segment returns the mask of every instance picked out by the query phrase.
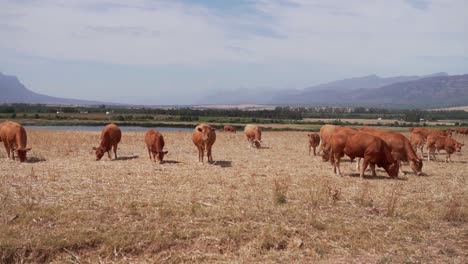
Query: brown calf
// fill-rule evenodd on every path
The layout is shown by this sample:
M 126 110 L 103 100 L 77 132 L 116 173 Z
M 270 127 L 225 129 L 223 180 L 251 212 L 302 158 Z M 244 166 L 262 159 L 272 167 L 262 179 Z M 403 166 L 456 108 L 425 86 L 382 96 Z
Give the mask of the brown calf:
M 309 148 L 309 157 L 312 149 L 313 149 L 313 153 L 315 157 L 316 153 L 316 148 L 320 143 L 320 136 L 316 133 L 309 133 L 311 134 L 307 134 L 308 138 L 309 145 L 308 150 Z
M 14 161 L 15 159 L 15 152 L 17 153 L 21 163 L 22 162 L 26 161 L 26 154 L 32 148 L 26 148 L 27 144 L 27 135 L 25 130 L 23 126 L 17 123 L 9 121 L 6 121 L 0 124 L 0 142 L 3 142 L 9 159 L 11 156 Z
M 148 150 L 150 161 L 151 159 L 155 162 L 156 162 L 156 158 L 161 165 L 163 162 L 164 155 L 168 153 L 168 151 L 163 151 L 164 146 L 165 144 L 163 136 L 156 130 L 148 130 L 145 134 L 145 142 Z
M 104 127 L 102 131 L 100 140 L 100 145 L 97 147 L 93 147 L 93 150 L 95 150 L 96 160 L 100 160 L 107 151 L 107 153 L 110 160 L 111 158 L 110 152 L 112 148 L 113 150 L 115 158 L 116 160 L 117 158 L 117 146 L 121 139 L 121 131 L 117 125 L 112 123 Z
M 216 140 L 216 136 L 215 129 L 212 127 L 206 124 L 201 124 L 196 127 L 195 128 L 192 135 L 192 140 L 198 150 L 199 162 L 204 162 L 204 153 L 206 149 L 208 160 L 208 162 L 213 162 L 212 153 L 212 146 L 215 142 Z

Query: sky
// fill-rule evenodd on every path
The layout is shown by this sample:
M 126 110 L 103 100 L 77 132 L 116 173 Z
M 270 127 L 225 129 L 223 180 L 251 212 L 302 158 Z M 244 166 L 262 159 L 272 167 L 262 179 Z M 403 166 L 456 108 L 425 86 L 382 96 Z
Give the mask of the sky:
M 17 76 L 30 90 L 52 96 L 137 104 L 192 104 L 200 102 L 206 95 L 225 91 L 260 90 L 266 92 L 279 89 L 300 89 L 334 80 L 376 74 L 383 77 L 399 75 L 421 75 L 444 71 L 452 75 L 468 73 L 468 1 L 462 0 L 213 0 L 0 0 L 0 73 Z

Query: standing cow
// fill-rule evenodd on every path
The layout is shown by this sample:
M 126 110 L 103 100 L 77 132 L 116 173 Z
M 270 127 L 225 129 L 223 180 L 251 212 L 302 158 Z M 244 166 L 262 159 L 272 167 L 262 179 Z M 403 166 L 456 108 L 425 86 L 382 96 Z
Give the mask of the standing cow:
M 320 143 L 320 136 L 316 133 L 309 133 L 311 134 L 307 134 L 308 138 L 309 145 L 308 150 L 309 148 L 309 157 L 312 149 L 313 149 L 313 153 L 315 157 L 316 155 L 316 148 Z
M 410 137 L 410 142 L 415 152 L 417 153 L 417 150 L 420 149 L 420 150 L 422 157 L 424 156 L 424 152 L 423 149 L 426 142 L 426 139 L 421 135 L 416 133 L 412 133 Z
M 236 129 L 231 125 L 225 125 L 223 129 L 224 132 L 229 132 L 236 133 Z
M 261 146 L 262 141 L 261 138 L 261 128 L 255 125 L 249 124 L 250 125 L 246 125 L 244 129 L 244 133 L 246 137 L 249 144 L 249 148 L 253 147 L 258 148 L 262 147 Z
M 14 153 L 16 152 L 21 162 L 26 161 L 26 154 L 32 148 L 27 148 L 27 135 L 25 130 L 23 126 L 17 123 L 9 121 L 6 121 L 0 124 L 0 142 L 3 142 L 9 159 L 11 156 L 14 161 L 15 157 Z
M 150 161 L 151 159 L 155 162 L 156 162 L 156 158 L 161 165 L 163 162 L 164 155 L 168 153 L 168 151 L 163 151 L 164 146 L 165 144 L 163 136 L 156 130 L 148 130 L 145 135 L 145 142 L 148 150 Z
M 101 141 L 99 146 L 97 147 L 93 147 L 93 150 L 95 150 L 96 159 L 97 161 L 101 159 L 106 151 L 110 160 L 111 158 L 110 152 L 112 148 L 115 156 L 115 159 L 117 159 L 117 146 L 121 139 L 121 131 L 117 125 L 112 123 L 104 127 L 101 134 Z
M 204 153 L 206 149 L 208 160 L 208 162 L 213 162 L 212 153 L 212 146 L 215 142 L 216 140 L 216 136 L 215 129 L 212 127 L 206 124 L 201 124 L 197 126 L 196 126 L 193 132 L 192 136 L 192 140 L 198 150 L 199 160 L 199 162 L 204 162 Z
M 451 159 L 451 155 L 455 152 L 461 152 L 461 147 L 465 145 L 463 144 L 458 142 L 454 139 L 448 136 L 429 136 L 427 140 L 428 157 L 428 161 L 430 161 L 431 155 L 435 161 L 436 160 L 435 151 L 439 152 L 441 149 L 445 150 L 447 154 L 445 162 L 453 161 Z

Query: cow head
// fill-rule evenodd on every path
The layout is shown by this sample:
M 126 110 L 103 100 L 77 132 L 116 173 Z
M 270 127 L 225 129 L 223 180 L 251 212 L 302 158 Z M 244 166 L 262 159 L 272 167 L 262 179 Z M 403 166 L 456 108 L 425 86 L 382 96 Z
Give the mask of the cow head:
M 101 159 L 105 153 L 107 151 L 104 148 L 100 147 L 93 147 L 93 150 L 95 150 L 96 160 L 97 161 Z
M 16 152 L 20 160 L 20 162 L 25 162 L 26 160 L 26 156 L 27 152 L 31 150 L 31 148 L 17 148 L 19 149 L 14 149 L 12 150 L 14 154 Z
M 158 160 L 161 165 L 163 162 L 164 155 L 165 155 L 169 152 L 167 151 L 160 151 L 156 154 L 158 154 L 157 157 Z
M 452 129 L 448 129 L 444 131 L 444 134 L 447 136 L 452 136 L 453 129 L 452 131 Z
M 261 145 L 262 141 L 260 140 L 255 139 L 254 138 L 253 143 L 255 147 L 256 149 L 257 147 L 257 149 L 261 147 Z
M 417 159 L 414 161 L 410 161 L 410 166 L 414 173 L 418 176 L 422 175 L 422 171 L 423 163 L 421 159 Z
M 204 126 L 206 127 L 198 127 L 197 129 L 199 132 L 203 134 L 203 140 L 205 143 L 209 141 L 209 140 L 215 132 L 215 129 L 213 127 L 209 126 Z
M 399 165 L 398 161 L 396 159 L 395 161 L 388 166 L 389 167 L 384 167 L 384 168 L 390 177 L 395 178 L 397 178 L 398 177 Z

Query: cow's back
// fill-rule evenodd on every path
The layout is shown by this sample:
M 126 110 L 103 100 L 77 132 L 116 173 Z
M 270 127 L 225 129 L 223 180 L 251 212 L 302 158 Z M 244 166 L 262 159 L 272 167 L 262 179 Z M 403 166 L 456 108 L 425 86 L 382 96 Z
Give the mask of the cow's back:
M 109 147 L 111 146 L 119 143 L 121 139 L 121 132 L 120 128 L 116 125 L 112 123 L 105 126 L 101 134 L 101 144 L 106 146 L 104 147 Z

